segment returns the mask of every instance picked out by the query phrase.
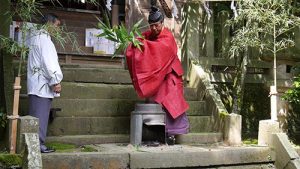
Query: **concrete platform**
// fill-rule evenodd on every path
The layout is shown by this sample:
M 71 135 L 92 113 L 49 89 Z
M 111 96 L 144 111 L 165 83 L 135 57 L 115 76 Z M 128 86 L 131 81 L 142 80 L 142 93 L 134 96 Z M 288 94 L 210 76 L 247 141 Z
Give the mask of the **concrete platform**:
M 80 152 L 68 153 L 58 153 L 44 154 L 42 155 L 43 161 L 43 169 L 72 169 L 76 168 L 81 169 L 97 168 L 106 169 L 125 169 L 129 168 L 133 169 L 142 168 L 225 168 L 263 168 L 274 167 L 273 165 L 275 158 L 275 153 L 268 147 L 243 146 L 239 147 L 228 147 L 221 145 L 213 145 L 209 146 L 205 145 L 177 145 L 171 146 L 165 145 L 161 145 L 157 147 L 150 147 L 146 146 L 136 147 L 126 144 L 101 144 L 92 146 L 99 152 L 94 152 L 84 153 Z

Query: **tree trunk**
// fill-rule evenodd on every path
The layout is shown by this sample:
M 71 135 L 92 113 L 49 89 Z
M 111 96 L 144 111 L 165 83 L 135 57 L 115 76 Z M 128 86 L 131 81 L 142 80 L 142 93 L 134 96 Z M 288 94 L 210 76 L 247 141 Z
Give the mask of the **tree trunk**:
M 0 50 L 0 79 L 4 79 L 0 81 L 0 108 L 3 108 L 4 110 L 7 114 L 11 114 L 12 113 L 13 97 L 13 84 L 14 78 L 13 69 L 13 65 L 12 60 L 13 62 L 12 56 L 3 50 Z M 11 21 L 11 17 L 9 17 L 7 13 L 10 12 L 10 0 L 3 0 L 1 1 L 0 10 L 0 14 L 1 12 L 0 19 L 0 35 L 7 36 L 8 38 L 9 34 L 10 27 Z M 0 138 L 4 138 L 5 133 L 1 132 L 0 133 Z
M 234 79 L 234 83 L 233 90 L 234 90 L 233 95 L 233 100 L 232 113 L 239 114 L 241 114 L 241 110 L 243 103 L 244 92 L 245 84 L 245 80 L 247 71 L 248 57 L 248 48 L 247 48 L 244 53 L 244 55 L 242 58 L 242 60 L 239 66 L 238 65 L 237 75 Z

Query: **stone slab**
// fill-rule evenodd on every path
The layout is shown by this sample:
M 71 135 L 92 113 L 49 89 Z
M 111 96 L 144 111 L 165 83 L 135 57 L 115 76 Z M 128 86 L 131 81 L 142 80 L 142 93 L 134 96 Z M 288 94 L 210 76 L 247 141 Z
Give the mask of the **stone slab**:
M 17 153 L 21 153 L 25 143 L 24 142 L 24 133 L 38 133 L 39 131 L 39 119 L 31 116 L 20 116 L 18 120 L 18 128 L 17 149 Z
M 142 102 L 141 100 L 119 99 L 62 99 L 56 98 L 58 99 L 54 99 L 52 107 L 61 108 L 61 111 L 57 112 L 56 116 L 59 117 L 107 117 L 126 116 L 130 116 L 130 114 L 134 109 L 134 105 L 138 102 Z M 193 116 L 205 116 L 210 115 L 210 112 L 206 111 L 206 105 L 204 101 L 188 101 L 190 107 L 188 111 L 187 110 L 188 115 Z M 22 112 L 27 114 L 28 106 L 27 98 L 20 99 L 20 104 Z
M 62 82 L 62 86 L 63 88 L 62 93 L 60 98 L 75 99 L 132 99 L 139 100 L 139 99 L 134 89 L 132 84 L 114 84 L 94 83 L 90 83 L 70 82 Z M 195 88 L 185 87 L 184 90 L 184 96 L 187 100 L 192 101 L 196 101 L 198 100 L 198 96 L 197 92 Z M 22 94 L 26 94 L 27 93 L 26 82 L 26 78 L 22 81 L 22 88 L 21 92 Z
M 210 116 L 188 116 L 188 117 L 190 124 L 190 132 L 194 133 L 207 132 L 205 133 L 212 132 L 212 117 Z
M 300 159 L 299 158 L 297 159 L 291 160 L 285 168 L 286 169 L 300 169 Z
M 129 143 L 129 134 L 104 134 L 102 135 L 75 135 L 57 136 L 50 136 L 46 138 L 46 142 L 56 142 L 73 144 L 77 145 L 96 144 L 118 143 Z
M 224 135 L 224 142 L 229 145 L 241 145 L 242 143 L 241 137 L 242 133 L 242 116 L 237 114 L 230 114 L 225 116 L 225 120 Z
M 275 169 L 275 166 L 271 163 L 267 164 L 258 164 L 248 165 L 244 164 L 246 165 L 232 166 L 225 166 L 213 168 L 209 168 L 212 169 L 242 169 L 240 168 L 245 169 Z
M 279 123 L 277 121 L 269 120 L 263 120 L 259 121 L 258 141 L 258 145 L 262 146 L 266 146 L 271 144 L 272 140 L 271 138 L 273 133 L 279 133 L 280 131 L 279 127 Z
M 91 134 L 89 135 L 98 134 L 129 134 L 130 118 L 128 117 L 75 117 L 77 118 L 71 117 L 58 117 L 49 125 L 48 130 L 48 135 L 50 136 L 71 135 L 86 135 Z
M 128 168 L 129 162 L 129 157 L 128 153 L 54 153 L 50 154 L 43 154 L 43 159 L 44 169 L 97 169 L 124 169 Z
M 275 153 L 269 147 L 230 147 L 206 145 L 175 145 L 173 146 L 161 145 L 157 147 L 145 146 L 136 147 L 126 144 L 94 144 L 93 147 L 98 150 L 98 152 L 86 153 L 82 152 L 70 153 L 59 153 L 43 154 L 43 163 L 45 169 L 63 168 L 66 169 L 86 169 L 95 168 L 108 169 L 116 167 L 117 168 L 127 169 L 144 168 L 182 168 L 186 167 L 191 168 L 236 168 L 256 168 L 261 165 L 264 169 L 265 165 L 272 166 L 275 158 Z
M 43 167 L 41 154 L 40 150 L 39 135 L 36 133 L 24 133 L 24 134 L 25 150 L 23 157 L 23 161 L 22 168 L 25 169 L 42 169 Z
M 231 165 L 245 163 L 251 163 L 268 162 L 272 163 L 271 159 L 275 159 L 274 153 L 271 152 L 269 148 L 258 147 L 249 149 L 239 148 L 234 148 L 233 147 L 226 149 L 203 149 L 203 151 L 194 148 L 187 151 L 182 151 L 178 150 L 166 152 L 134 152 L 130 153 L 130 169 L 145 168 L 170 168 L 175 167 L 179 168 L 188 167 L 202 167 L 218 165 Z
M 295 149 L 299 156 L 300 156 L 300 148 L 299 147 Z
M 276 154 L 276 159 L 275 164 L 277 168 L 284 168 L 290 161 L 295 159 L 299 159 L 299 156 L 295 150 L 292 146 L 288 139 L 288 136 L 284 133 L 277 133 L 272 135 L 272 142 L 271 147 L 275 150 Z
M 107 69 L 87 68 L 82 68 L 78 69 L 74 68 L 66 68 L 62 70 L 64 75 L 64 81 L 67 82 L 95 82 L 99 83 L 118 84 L 132 84 L 131 79 L 128 71 L 127 70 L 113 69 Z
M 181 144 L 210 144 L 220 142 L 224 141 L 223 140 L 223 134 L 221 133 L 187 133 L 189 134 L 179 135 L 176 138 L 176 143 Z

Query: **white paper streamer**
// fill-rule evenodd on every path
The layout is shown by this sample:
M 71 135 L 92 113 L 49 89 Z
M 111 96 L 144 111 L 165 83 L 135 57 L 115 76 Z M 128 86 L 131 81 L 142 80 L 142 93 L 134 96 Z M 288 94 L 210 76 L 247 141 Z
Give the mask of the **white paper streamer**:
M 111 6 L 112 0 L 107 0 L 106 3 L 106 7 L 110 12 L 112 10 Z
M 178 9 L 176 5 L 175 0 L 172 0 L 172 4 L 173 8 L 172 9 L 172 13 L 173 17 L 178 18 Z
M 231 4 L 231 8 L 234 14 L 234 18 L 236 18 L 238 15 L 236 7 L 234 3 L 234 0 L 232 0 Z
M 209 9 L 209 2 L 204 1 L 204 8 L 208 16 L 208 20 L 210 20 L 212 11 Z

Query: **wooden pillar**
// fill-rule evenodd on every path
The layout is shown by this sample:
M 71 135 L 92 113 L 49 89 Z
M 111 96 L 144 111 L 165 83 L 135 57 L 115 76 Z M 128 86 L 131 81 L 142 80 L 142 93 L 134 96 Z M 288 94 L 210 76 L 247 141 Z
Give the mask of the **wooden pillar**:
M 113 5 L 112 6 L 112 26 L 118 26 L 119 24 L 119 5 L 117 4 L 117 0 L 115 0 Z

